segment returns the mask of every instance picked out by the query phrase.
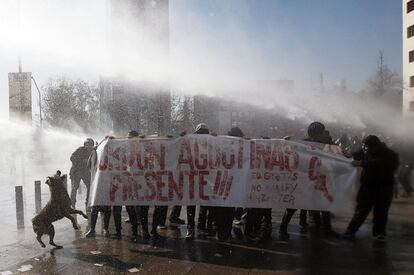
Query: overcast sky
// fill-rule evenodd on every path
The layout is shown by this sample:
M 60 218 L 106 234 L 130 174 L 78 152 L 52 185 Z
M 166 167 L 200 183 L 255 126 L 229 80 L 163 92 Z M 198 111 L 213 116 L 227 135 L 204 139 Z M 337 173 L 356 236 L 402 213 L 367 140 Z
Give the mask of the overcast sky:
M 297 89 L 310 89 L 318 84 L 320 72 L 324 74 L 327 87 L 344 78 L 350 91 L 361 90 L 375 69 L 378 50 L 383 50 L 386 62 L 391 69 L 400 73 L 402 60 L 401 0 L 298 0 L 294 1 L 278 0 L 170 0 L 170 37 L 171 54 L 175 64 L 172 69 L 180 70 L 180 83 L 204 77 L 211 82 L 220 75 L 231 83 L 250 75 L 252 79 L 293 79 Z M 19 48 L 23 58 L 23 70 L 32 72 L 42 87 L 50 77 L 63 76 L 97 82 L 102 72 L 102 62 L 105 58 L 107 17 L 106 16 L 106 0 L 20 0 L 20 30 L 18 22 L 18 0 L 0 0 L 0 119 L 8 116 L 8 86 L 7 73 L 17 71 Z M 35 96 L 33 109 L 39 108 Z M 194 74 L 194 68 L 200 71 L 198 75 Z

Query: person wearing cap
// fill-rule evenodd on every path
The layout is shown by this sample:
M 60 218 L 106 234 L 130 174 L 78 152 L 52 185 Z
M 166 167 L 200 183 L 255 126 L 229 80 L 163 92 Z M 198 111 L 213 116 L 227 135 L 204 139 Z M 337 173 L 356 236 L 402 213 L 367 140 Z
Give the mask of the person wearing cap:
M 363 223 L 373 208 L 373 223 L 372 234 L 376 241 L 384 241 L 386 236 L 386 227 L 388 215 L 388 211 L 392 201 L 393 196 L 394 174 L 399 164 L 398 154 L 393 151 L 375 135 L 369 135 L 362 141 L 362 150 L 354 154 L 353 166 L 362 168 L 360 179 L 360 188 L 357 195 L 357 205 L 352 219 L 348 226 L 346 231 L 343 235 L 344 238 L 354 238 L 355 234 Z
M 71 162 L 72 162 L 72 166 L 69 173 L 71 181 L 71 204 L 72 208 L 76 208 L 76 199 L 77 191 L 80 185 L 81 179 L 85 185 L 87 189 L 86 201 L 85 203 L 87 208 L 88 201 L 90 188 L 91 174 L 89 169 L 87 165 L 89 157 L 94 147 L 94 139 L 88 138 L 84 141 L 84 145 L 76 149 L 72 154 L 70 158 Z

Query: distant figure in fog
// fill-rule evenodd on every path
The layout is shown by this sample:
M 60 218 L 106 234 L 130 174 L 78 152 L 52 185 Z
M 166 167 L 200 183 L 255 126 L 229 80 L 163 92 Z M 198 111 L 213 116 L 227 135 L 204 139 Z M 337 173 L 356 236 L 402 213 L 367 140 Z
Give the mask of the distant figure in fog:
M 71 155 L 70 159 L 72 163 L 72 166 L 70 170 L 71 188 L 71 197 L 70 195 L 72 209 L 76 207 L 76 197 L 78 188 L 80 184 L 81 179 L 85 185 L 87 189 L 86 202 L 86 206 L 87 208 L 90 186 L 91 176 L 89 168 L 87 166 L 88 159 L 94 147 L 94 142 L 92 138 L 88 138 L 84 141 L 84 145 L 80 147 Z
M 386 146 L 377 136 L 369 135 L 362 141 L 362 150 L 354 155 L 353 166 L 362 168 L 360 181 L 361 185 L 357 197 L 357 205 L 352 219 L 346 231 L 343 235 L 344 238 L 354 238 L 355 234 L 363 223 L 373 208 L 373 226 L 372 235 L 379 241 L 384 241 L 386 234 L 386 227 L 388 215 L 388 211 L 392 201 L 393 195 L 394 174 L 399 164 L 398 155 Z

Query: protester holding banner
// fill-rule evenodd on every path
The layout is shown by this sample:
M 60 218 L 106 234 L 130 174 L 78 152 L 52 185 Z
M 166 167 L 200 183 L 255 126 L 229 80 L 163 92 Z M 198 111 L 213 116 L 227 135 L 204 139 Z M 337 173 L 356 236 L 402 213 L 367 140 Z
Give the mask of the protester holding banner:
M 138 227 L 137 222 L 138 224 L 137 214 L 134 206 L 126 205 L 126 208 L 131 226 L 132 235 L 131 238 L 132 241 L 136 241 L 138 236 Z M 113 209 L 112 209 L 115 226 L 116 231 L 115 236 L 118 240 L 122 238 L 121 229 L 122 231 L 122 205 L 117 205 L 119 206 L 113 206 Z M 128 133 L 127 137 L 128 139 L 137 138 L 139 137 L 139 133 L 137 131 L 133 130 Z
M 248 208 L 247 211 L 246 218 L 245 235 L 248 241 L 256 241 L 270 239 L 272 230 L 272 224 L 271 222 L 272 218 L 271 213 L 272 215 L 272 208 Z M 268 137 L 262 137 L 262 139 L 271 139 Z M 262 225 L 264 221 L 264 225 Z
M 233 219 L 235 215 L 235 208 L 230 206 L 231 207 L 216 207 L 215 212 L 216 210 L 217 230 L 217 239 L 220 240 L 230 240 L 231 238 L 231 233 L 232 229 Z M 244 133 L 242 131 L 239 127 L 232 127 L 228 133 L 228 136 L 242 138 L 244 137 Z
M 95 229 L 99 212 L 103 213 L 104 217 L 104 228 L 103 233 L 105 237 L 109 237 L 110 236 L 109 229 L 109 225 L 111 213 L 111 208 L 110 206 L 98 205 L 93 205 L 92 208 L 90 216 L 90 229 L 85 235 L 85 237 L 89 238 L 91 237 L 95 237 L 96 233 Z M 97 154 L 96 150 L 97 146 L 92 146 L 91 150 L 92 149 L 88 158 L 87 159 L 87 163 L 86 165 L 88 169 L 92 170 L 93 166 L 92 164 L 93 160 L 97 158 Z M 88 191 L 87 198 L 87 202 L 89 199 L 89 193 Z M 91 177 L 90 170 L 89 172 L 88 170 L 89 176 L 90 179 Z M 105 137 L 108 138 L 110 137 Z
M 309 125 L 308 132 L 308 138 L 305 139 L 305 141 L 316 142 L 326 144 L 334 144 L 334 143 L 330 134 L 325 128 L 323 124 L 319 122 L 314 122 Z M 309 212 L 314 224 L 317 228 L 321 225 L 326 236 L 338 237 L 338 234 L 332 230 L 331 221 L 331 216 L 330 212 L 326 211 L 319 211 L 311 210 Z
M 187 206 L 187 238 L 194 239 L 196 205 L 203 207 L 218 207 L 218 215 L 214 219 L 219 227 L 220 234 L 226 235 L 228 227 L 233 217 L 227 218 L 222 209 L 235 207 L 252 209 L 257 208 L 261 214 L 257 216 L 271 224 L 271 209 L 310 209 L 332 211 L 339 210 L 352 199 L 350 193 L 357 177 L 357 169 L 351 166 L 351 160 L 345 158 L 338 146 L 312 142 L 307 143 L 281 139 L 245 139 L 222 136 L 217 137 L 210 135 L 206 125 L 200 124 L 196 129 L 196 134 L 172 138 L 112 139 L 107 139 L 98 146 L 91 162 L 92 182 L 90 205 L 101 206 L 137 205 L 145 236 L 149 236 L 148 227 L 148 206 Z M 153 226 L 160 223 L 154 221 Z
M 372 233 L 374 238 L 379 241 L 384 241 L 386 236 L 386 227 L 389 209 L 393 196 L 394 173 L 399 164 L 398 155 L 386 146 L 377 136 L 369 135 L 363 141 L 362 150 L 354 155 L 353 166 L 362 168 L 360 180 L 361 185 L 357 197 L 357 205 L 352 219 L 346 231 L 343 235 L 344 238 L 354 238 L 355 234 L 363 223 L 373 208 L 373 228 Z
M 190 240 L 194 239 L 195 235 L 195 220 L 196 206 L 194 205 L 191 205 L 187 206 L 187 229 L 186 240 Z M 206 228 L 207 216 L 208 208 L 203 206 L 200 206 L 200 210 L 198 222 L 198 229 L 201 233 L 205 233 L 203 232 Z M 209 134 L 209 130 L 207 125 L 205 123 L 201 123 L 196 126 L 196 128 L 194 134 Z M 212 217 L 210 213 L 210 219 L 213 218 Z M 210 220 L 210 223 L 212 226 L 212 221 Z

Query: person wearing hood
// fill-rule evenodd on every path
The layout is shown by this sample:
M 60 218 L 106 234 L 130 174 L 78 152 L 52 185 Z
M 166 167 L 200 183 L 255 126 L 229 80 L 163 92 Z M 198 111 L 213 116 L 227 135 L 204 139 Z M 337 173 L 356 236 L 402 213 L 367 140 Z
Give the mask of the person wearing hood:
M 308 127 L 308 137 L 304 140 L 310 142 L 315 142 L 327 144 L 333 144 L 332 138 L 329 133 L 325 128 L 325 125 L 319 122 L 312 122 Z M 322 223 L 324 230 L 327 235 L 336 235 L 336 233 L 332 230 L 331 225 L 331 216 L 329 212 L 325 211 L 310 211 L 312 217 L 316 227 L 319 227 L 322 219 Z M 286 239 L 290 237 L 287 231 L 287 228 L 290 221 L 297 209 L 293 209 L 287 208 L 281 222 L 279 230 L 279 235 L 281 239 Z M 299 219 L 300 229 L 301 233 L 306 233 L 308 229 L 307 218 L 307 210 L 300 210 L 300 221 Z
M 360 179 L 360 188 L 357 195 L 357 205 L 352 219 L 348 226 L 346 231 L 343 235 L 344 238 L 354 238 L 355 234 L 363 223 L 373 208 L 373 223 L 372 234 L 376 241 L 384 241 L 386 236 L 386 227 L 388 215 L 388 211 L 392 201 L 393 196 L 394 174 L 399 164 L 398 154 L 388 148 L 386 144 L 380 141 L 378 137 L 374 135 L 369 135 L 362 141 L 362 150 L 354 154 L 353 166 L 362 168 Z

